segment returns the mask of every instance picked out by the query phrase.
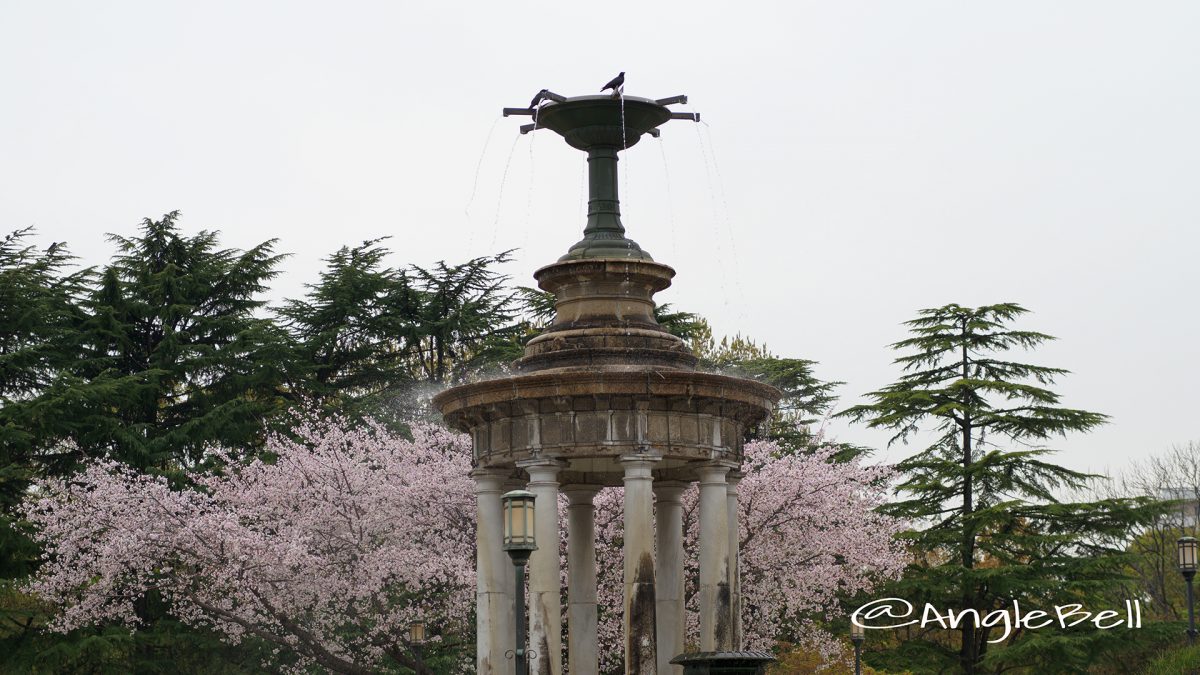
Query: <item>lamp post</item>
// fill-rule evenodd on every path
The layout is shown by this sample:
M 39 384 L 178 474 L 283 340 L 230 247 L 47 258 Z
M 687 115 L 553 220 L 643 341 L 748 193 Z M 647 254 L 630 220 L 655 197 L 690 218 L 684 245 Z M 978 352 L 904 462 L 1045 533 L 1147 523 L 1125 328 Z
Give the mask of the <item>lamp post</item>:
M 409 624 L 409 640 L 412 645 L 420 645 L 424 643 L 425 639 L 425 626 L 424 621 L 414 621 Z
M 408 642 L 414 658 L 419 669 L 424 667 L 421 658 L 420 649 L 425 641 L 425 622 L 418 620 L 410 622 L 408 629 Z
M 1195 644 L 1197 633 L 1195 626 L 1193 586 L 1193 580 L 1198 568 L 1198 553 L 1200 553 L 1200 541 L 1193 537 L 1186 536 L 1178 539 L 1177 543 L 1178 561 L 1178 566 L 1187 584 L 1188 626 L 1187 632 L 1189 644 Z
M 534 525 L 535 505 L 535 494 L 524 490 L 514 490 L 502 495 L 504 532 L 503 547 L 512 560 L 515 568 L 516 580 L 514 601 L 515 615 L 515 649 L 513 653 L 516 675 L 528 675 L 528 659 L 536 656 L 526 649 L 525 568 L 531 553 L 536 549 Z
M 851 639 L 854 644 L 855 656 L 855 675 L 862 675 L 862 666 L 861 661 L 862 647 L 865 637 L 865 632 L 863 627 L 859 625 L 852 619 L 850 631 L 851 635 Z

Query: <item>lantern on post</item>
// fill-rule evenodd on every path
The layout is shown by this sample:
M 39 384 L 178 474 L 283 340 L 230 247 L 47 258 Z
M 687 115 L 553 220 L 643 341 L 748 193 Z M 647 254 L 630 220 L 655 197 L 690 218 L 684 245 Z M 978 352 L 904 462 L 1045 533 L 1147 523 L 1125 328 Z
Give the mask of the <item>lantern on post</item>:
M 1190 535 L 1177 539 L 1177 560 L 1178 568 L 1186 581 L 1187 589 L 1188 618 L 1189 624 L 1187 635 L 1190 644 L 1195 644 L 1197 633 L 1195 626 L 1193 580 L 1198 570 L 1198 554 L 1200 554 L 1200 541 Z
M 418 620 L 410 623 L 409 626 L 409 642 L 414 645 L 419 645 L 424 643 L 426 638 L 425 625 L 423 621 Z
M 502 495 L 504 526 L 503 547 L 512 557 L 514 552 L 526 551 L 525 557 L 528 558 L 528 553 L 536 549 L 536 545 L 534 529 L 535 497 L 533 493 L 523 490 L 514 490 Z
M 533 550 L 537 549 L 535 535 L 535 494 L 524 490 L 514 490 L 502 495 L 504 532 L 503 537 L 503 547 L 513 561 L 516 577 L 514 604 L 515 616 L 515 649 L 514 654 L 516 675 L 528 675 L 528 659 L 534 656 L 526 647 L 525 614 L 525 566 Z
M 850 630 L 851 638 L 854 645 L 855 657 L 855 675 L 862 675 L 861 661 L 862 645 L 865 639 L 865 629 L 852 618 Z
M 407 643 L 407 647 L 414 661 L 418 664 L 423 664 L 421 648 L 426 639 L 426 627 L 424 622 L 420 620 L 415 620 L 410 622 L 408 626 Z
M 1191 573 L 1194 575 L 1200 565 L 1198 562 L 1198 555 L 1200 555 L 1200 541 L 1193 537 L 1187 536 L 1178 539 L 1177 543 L 1178 557 L 1178 566 L 1181 572 L 1185 574 Z

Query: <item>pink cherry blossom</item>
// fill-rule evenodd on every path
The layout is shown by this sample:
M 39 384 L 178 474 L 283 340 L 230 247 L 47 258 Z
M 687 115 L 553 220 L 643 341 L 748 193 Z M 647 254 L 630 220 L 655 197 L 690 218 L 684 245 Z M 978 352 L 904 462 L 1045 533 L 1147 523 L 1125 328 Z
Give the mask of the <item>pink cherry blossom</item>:
M 30 589 L 61 608 L 51 627 L 60 631 L 108 620 L 136 626 L 134 601 L 149 590 L 158 590 L 184 621 L 213 626 L 234 642 L 249 633 L 280 645 L 299 657 L 298 669 L 314 663 L 339 672 L 366 672 L 389 658 L 404 663 L 409 653 L 401 647 L 410 621 L 420 618 L 438 634 L 461 634 L 469 630 L 474 586 L 474 501 L 468 440 L 438 427 L 416 426 L 411 442 L 375 425 L 350 431 L 333 424 L 308 423 L 294 430 L 296 441 L 276 436 L 266 447 L 278 460 L 231 467 L 221 475 L 193 476 L 200 490 L 174 490 L 162 478 L 140 475 L 113 462 L 96 462 L 71 479 L 42 481 L 26 510 L 46 548 L 46 560 Z
M 339 672 L 370 672 L 389 662 L 411 665 L 403 643 L 409 621 L 423 619 L 434 636 L 471 644 L 473 631 L 475 505 L 468 438 L 435 426 L 417 425 L 410 441 L 373 424 L 351 430 L 332 422 L 300 424 L 289 437 L 273 437 L 266 448 L 275 462 L 228 463 L 224 473 L 192 475 L 196 489 L 173 489 L 163 478 L 140 475 L 114 462 L 93 462 L 74 478 L 41 481 L 25 506 L 47 554 L 30 590 L 61 608 L 50 627 L 59 631 L 112 620 L 136 627 L 135 601 L 148 591 L 158 591 L 185 622 L 212 626 L 232 642 L 253 634 L 296 656 L 296 669 L 315 665 Z M 768 649 L 784 623 L 829 654 L 838 646 L 813 623 L 837 611 L 837 595 L 869 589 L 880 579 L 898 576 L 905 559 L 895 536 L 904 524 L 872 511 L 885 500 L 887 468 L 829 461 L 834 450 L 820 447 L 805 455 L 784 454 L 776 444 L 760 442 L 747 445 L 739 512 L 745 646 Z M 621 668 L 622 491 L 611 487 L 596 497 L 601 652 L 605 672 Z M 693 487 L 684 497 L 691 641 L 696 632 L 697 491 Z

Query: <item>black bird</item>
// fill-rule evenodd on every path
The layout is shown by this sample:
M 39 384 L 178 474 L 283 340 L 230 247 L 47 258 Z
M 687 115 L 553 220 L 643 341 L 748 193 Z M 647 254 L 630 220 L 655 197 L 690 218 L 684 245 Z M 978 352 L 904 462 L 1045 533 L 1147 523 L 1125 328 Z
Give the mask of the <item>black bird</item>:
M 535 96 L 532 101 L 529 107 L 531 109 L 536 108 L 542 101 L 549 100 L 547 96 L 549 90 L 545 89 L 541 89 Z
M 622 71 L 614 78 L 603 87 L 600 91 L 602 92 L 611 88 L 615 93 L 624 83 L 625 77 L 625 72 Z

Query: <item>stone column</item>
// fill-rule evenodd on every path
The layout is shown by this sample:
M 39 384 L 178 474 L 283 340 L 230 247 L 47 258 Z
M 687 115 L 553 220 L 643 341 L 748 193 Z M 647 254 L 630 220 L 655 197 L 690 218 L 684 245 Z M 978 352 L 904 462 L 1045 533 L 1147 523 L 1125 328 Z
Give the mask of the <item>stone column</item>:
M 505 675 L 509 672 L 505 653 L 513 648 L 514 631 L 512 623 L 513 613 L 512 587 L 515 573 L 511 561 L 502 548 L 503 526 L 501 497 L 506 471 L 477 469 L 470 473 L 476 484 L 475 491 L 477 502 L 477 631 L 477 674 L 482 675 Z
M 730 616 L 728 504 L 726 477 L 729 467 L 721 464 L 708 464 L 697 469 L 700 479 L 699 530 L 699 599 L 700 651 L 728 651 L 732 649 Z
M 683 666 L 670 664 L 670 660 L 684 652 L 686 623 L 684 598 L 685 592 L 685 575 L 684 568 L 686 557 L 684 545 L 682 494 L 688 488 L 688 483 L 673 481 L 654 482 L 656 521 L 656 616 L 658 652 L 657 665 L 659 675 L 683 675 Z
M 567 557 L 568 577 L 568 670 L 571 675 L 598 675 L 598 657 L 597 630 L 598 618 L 594 512 L 594 498 L 600 490 L 600 486 L 584 485 L 571 485 L 562 490 L 568 498 L 568 521 L 567 525 L 568 547 Z
M 529 648 L 538 654 L 530 663 L 530 672 L 539 675 L 562 675 L 561 629 L 562 623 L 561 590 L 559 547 L 558 488 L 557 475 L 566 463 L 551 459 L 517 463 L 529 473 L 528 490 L 536 496 L 535 535 L 538 548 L 532 554 L 529 561 Z
M 727 523 L 729 534 L 729 573 L 731 636 L 731 650 L 736 651 L 743 650 L 742 611 L 740 576 L 740 541 L 738 491 L 738 486 L 743 476 L 741 472 L 734 470 L 727 475 Z
M 625 671 L 627 675 L 657 675 L 655 567 L 654 559 L 653 496 L 652 466 L 661 460 L 660 456 L 640 453 L 620 458 L 624 468 L 624 600 Z

